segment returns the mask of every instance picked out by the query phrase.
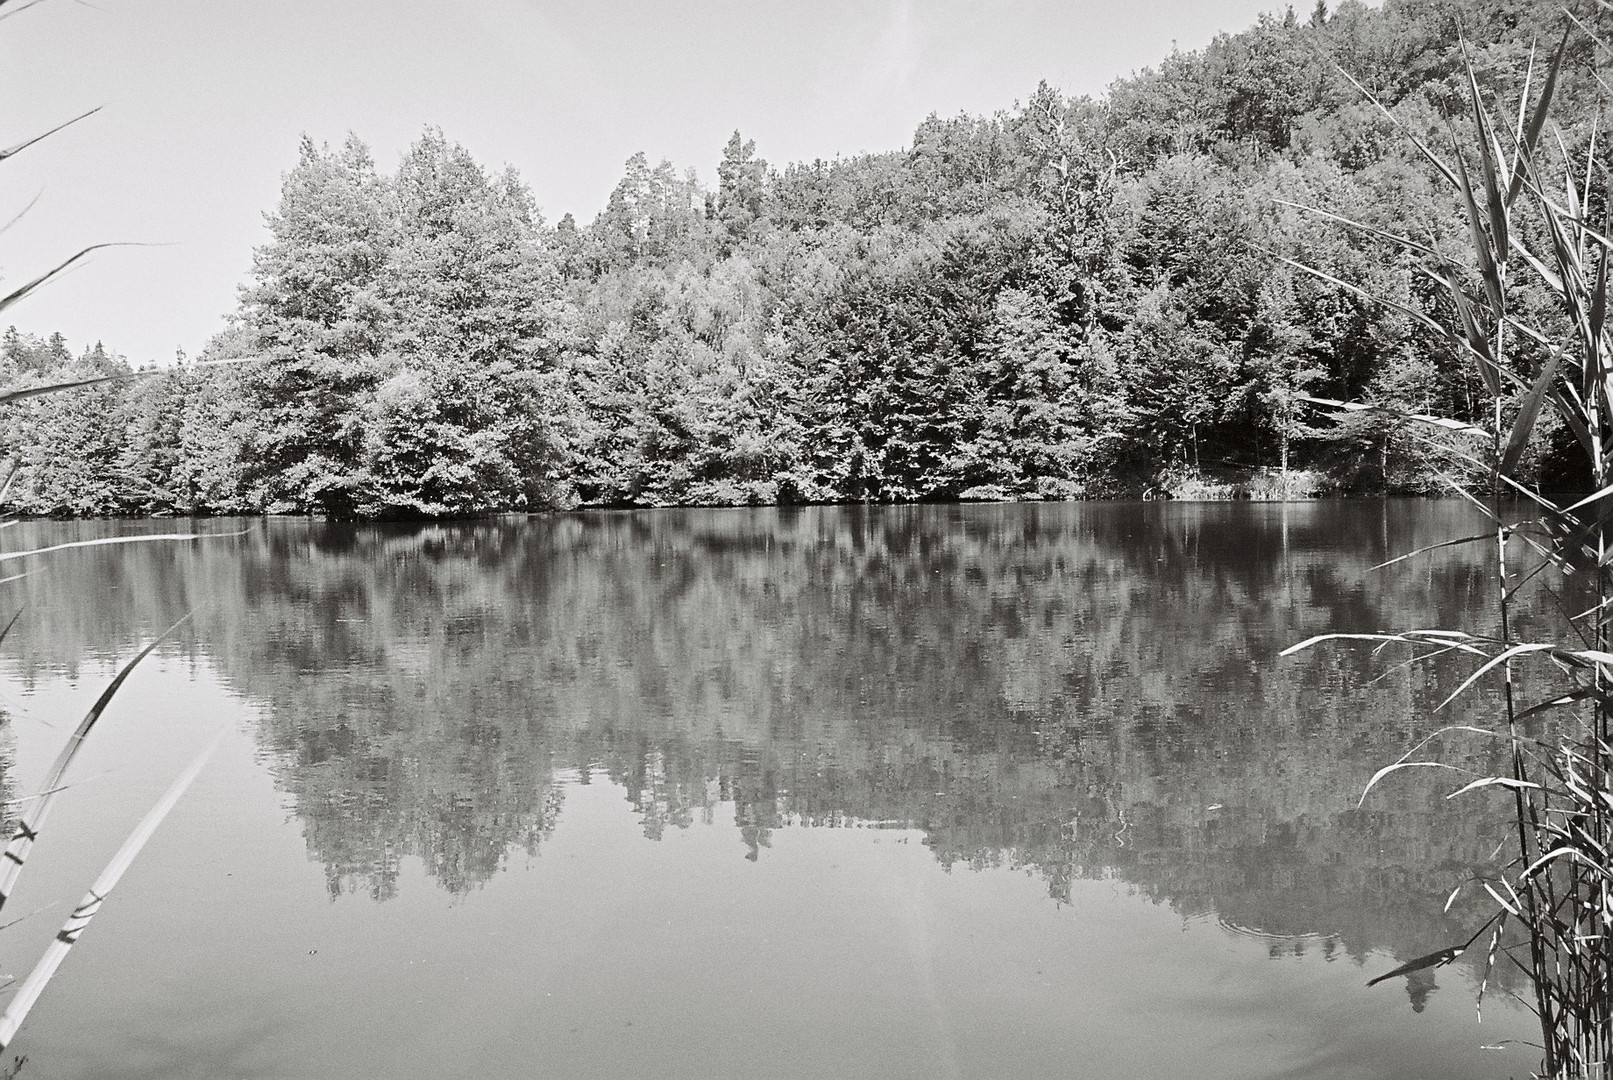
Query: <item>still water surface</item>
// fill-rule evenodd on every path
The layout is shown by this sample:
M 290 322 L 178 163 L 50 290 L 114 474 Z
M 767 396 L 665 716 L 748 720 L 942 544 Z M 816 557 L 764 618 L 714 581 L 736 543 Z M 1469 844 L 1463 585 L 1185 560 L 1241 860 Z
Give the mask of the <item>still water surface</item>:
M 1399 668 L 1362 650 L 1326 649 L 1279 661 L 1282 647 L 1317 632 L 1490 624 L 1483 552 L 1462 550 L 1369 573 L 1386 556 L 1476 530 L 1456 503 L 1064 505 L 605 513 L 447 526 L 354 527 L 290 521 L 197 524 L 233 538 L 67 551 L 36 561 L 3 600 L 27 605 L 0 667 L 6 798 L 25 795 L 118 663 L 188 609 L 195 618 L 136 672 L 87 746 L 5 916 L 56 905 L 3 933 L 0 967 L 20 976 L 135 822 L 194 751 L 224 728 L 224 745 L 69 957 L 14 1044 L 29 1077 L 1163 1077 L 1506 1077 L 1529 1071 L 1528 1018 L 1495 993 L 1475 1022 L 1475 970 L 1459 965 L 1367 989 L 1367 978 L 1466 936 L 1481 907 L 1441 908 L 1452 886 L 1495 845 L 1501 805 L 1447 800 L 1425 777 L 1390 784 L 1354 808 L 1367 777 L 1413 744 L 1460 673 Z M 0 535 L 8 550 L 173 525 L 29 522 Z M 1479 767 L 1481 747 L 1452 745 L 1446 758 Z

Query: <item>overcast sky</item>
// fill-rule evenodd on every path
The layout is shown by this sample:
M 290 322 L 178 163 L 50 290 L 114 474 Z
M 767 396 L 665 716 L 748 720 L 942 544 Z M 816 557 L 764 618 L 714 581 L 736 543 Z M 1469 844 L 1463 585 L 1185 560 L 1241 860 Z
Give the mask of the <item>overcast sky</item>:
M 165 246 L 108 250 L 0 317 L 32 333 L 64 332 L 75 352 L 96 338 L 138 363 L 198 352 L 233 305 L 255 247 L 266 239 L 262 215 L 277 203 L 281 174 L 294 164 L 299 133 L 333 143 L 356 131 L 388 171 L 425 124 L 437 124 L 487 166 L 516 165 L 551 222 L 569 210 L 584 224 L 601 208 L 634 151 L 694 169 L 709 185 L 723 144 L 738 127 L 772 164 L 903 147 L 927 113 L 990 112 L 1028 96 L 1042 78 L 1067 92 L 1099 94 L 1112 79 L 1158 62 L 1173 45 L 1196 50 L 1222 30 L 1240 30 L 1276 4 L 1264 0 L 563 0 L 45 0 L 0 22 L 1 145 L 9 145 L 97 104 L 104 111 L 0 165 L 0 224 L 40 195 L 38 203 L 0 238 L 0 275 L 15 285 L 90 242 L 131 239 Z

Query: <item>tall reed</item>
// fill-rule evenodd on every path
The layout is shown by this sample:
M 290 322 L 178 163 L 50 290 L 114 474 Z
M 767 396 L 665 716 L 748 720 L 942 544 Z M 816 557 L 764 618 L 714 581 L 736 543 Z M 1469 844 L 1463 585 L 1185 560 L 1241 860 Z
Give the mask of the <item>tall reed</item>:
M 0 1016 L 0 1050 L 4 1050 L 39 996 L 110 891 L 202 769 L 213 751 L 212 745 L 193 760 L 135 828 L 83 898 Z M 65 789 L 68 771 L 83 744 L 133 669 L 186 619 L 181 619 L 122 667 L 63 746 L 44 785 L 18 823 L 0 858 L 0 907 L 8 900 L 55 798 Z M 108 537 L 0 553 L 0 563 L 30 560 L 66 549 L 136 542 L 194 540 L 200 533 Z M 47 270 L 0 294 L 0 313 L 11 307 L 100 249 L 127 244 L 103 243 L 87 246 Z M 118 380 L 144 377 L 148 372 L 133 372 L 10 389 L 0 393 L 0 405 Z M 9 147 L 0 148 L 1 162 L 99 111 L 96 107 Z M 34 6 L 42 0 L 0 0 L 0 22 Z M 14 458 L 0 463 L 0 501 L 17 475 L 18 464 Z M 23 1061 L 19 1058 L 3 1075 L 15 1077 Z M 2 640 L 17 622 L 15 615 L 0 633 Z M 9 515 L 0 514 L 0 527 L 16 523 Z M 15 577 L 0 578 L 0 585 Z
M 1456 653 L 1475 662 L 1453 698 L 1483 681 L 1499 683 L 1500 715 L 1487 727 L 1442 728 L 1368 781 L 1367 792 L 1396 771 L 1416 766 L 1451 767 L 1424 753 L 1436 736 L 1494 739 L 1505 748 L 1505 770 L 1469 778 L 1451 797 L 1499 793 L 1510 806 L 1506 862 L 1457 886 L 1484 892 L 1493 911 L 1468 939 L 1402 965 L 1391 976 L 1449 962 L 1475 946 L 1485 949 L 1485 985 L 1496 963 L 1514 963 L 1528 980 L 1541 1032 L 1542 1073 L 1552 1078 L 1607 1078 L 1613 1057 L 1613 755 L 1609 728 L 1613 667 L 1609 638 L 1613 599 L 1613 328 L 1608 325 L 1609 276 L 1613 271 L 1613 206 L 1594 146 L 1578 161 L 1559 138 L 1543 140 L 1568 41 L 1566 33 L 1529 102 L 1537 73 L 1532 64 L 1514 120 L 1496 120 L 1469 63 L 1466 80 L 1469 110 L 1445 157 L 1399 125 L 1453 192 L 1466 223 L 1471 250 L 1461 261 L 1428 245 L 1335 217 L 1407 251 L 1439 300 L 1433 311 L 1385 300 L 1467 360 L 1487 390 L 1484 416 L 1473 419 L 1405 415 L 1406 422 L 1443 433 L 1429 442 L 1449 459 L 1451 486 L 1489 520 L 1485 534 L 1456 541 L 1493 543 L 1498 631 L 1480 634 L 1457 629 L 1350 635 L 1408 647 L 1420 658 Z M 1548 416 L 1572 435 L 1593 492 L 1577 500 L 1553 499 L 1528 478 L 1521 463 Z M 1550 640 L 1528 641 L 1516 635 L 1519 589 L 1550 577 L 1584 602 L 1565 608 Z M 1555 310 L 1531 315 L 1511 302 L 1524 275 L 1544 286 Z M 1543 669 L 1550 690 L 1532 701 L 1525 694 L 1524 667 Z M 1312 398 L 1324 406 L 1354 410 L 1375 407 Z M 1291 652 L 1343 635 L 1326 635 L 1295 645 Z M 1347 289 L 1350 284 L 1302 267 Z M 1394 114 L 1361 89 L 1397 125 Z

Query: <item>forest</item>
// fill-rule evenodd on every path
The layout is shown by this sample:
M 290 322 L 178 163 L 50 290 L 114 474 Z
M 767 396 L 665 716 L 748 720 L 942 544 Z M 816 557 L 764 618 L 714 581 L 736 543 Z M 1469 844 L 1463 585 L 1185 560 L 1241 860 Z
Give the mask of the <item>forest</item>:
M 1388 0 L 1379 8 L 1319 1 L 1309 13 L 1282 12 L 1115 82 L 1101 98 L 1067 96 L 1045 84 L 992 116 L 927 117 L 902 150 L 775 166 L 739 131 L 724 146 L 715 185 L 636 153 L 596 219 L 547 221 L 515 170 L 492 170 L 433 127 L 388 171 L 355 134 L 337 148 L 303 140 L 227 325 L 195 359 L 138 368 L 99 344 L 86 349 L 10 329 L 0 344 L 0 384 L 13 388 L 66 379 L 140 375 L 8 405 L 0 416 L 0 451 L 18 466 L 4 499 L 12 511 L 59 516 L 290 513 L 342 518 L 430 518 L 571 507 L 1010 500 L 1212 495 L 1405 494 L 1438 491 L 1446 458 L 1389 413 L 1333 413 L 1309 397 L 1371 402 L 1402 411 L 1470 418 L 1480 395 L 1469 366 L 1407 314 L 1447 302 L 1383 233 L 1397 233 L 1472 266 L 1467 222 L 1446 188 L 1377 101 L 1432 147 L 1449 148 L 1472 127 L 1465 56 L 1488 97 L 1514 109 L 1566 32 L 1553 146 L 1582 155 L 1598 136 L 1604 60 L 1591 33 L 1613 41 L 1613 16 L 1593 0 L 1538 0 Z M 1540 484 L 1571 489 L 1580 479 L 1560 464 L 1565 434 L 1544 427 L 1527 458 Z M 1529 311 L 1540 287 L 1520 278 L 1509 303 Z

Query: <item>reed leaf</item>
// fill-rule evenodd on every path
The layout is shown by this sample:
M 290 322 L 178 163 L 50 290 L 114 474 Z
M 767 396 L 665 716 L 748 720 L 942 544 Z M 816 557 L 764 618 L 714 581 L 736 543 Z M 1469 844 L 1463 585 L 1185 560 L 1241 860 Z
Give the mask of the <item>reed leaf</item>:
M 1494 970 L 1499 948 L 1506 926 L 1506 913 L 1498 919 L 1489 941 L 1475 1003 L 1476 1010 L 1482 1022 L 1482 1007 L 1490 982 L 1490 977 Z
M 1494 539 L 1493 534 L 1486 533 L 1430 544 L 1369 567 L 1369 573 L 1437 550 L 1479 542 L 1487 542 Z
M 1494 786 L 1499 786 L 1514 790 L 1525 789 L 1539 790 L 1542 786 L 1536 783 L 1502 776 L 1488 776 L 1473 781 L 1446 795 L 1446 799 L 1452 799 L 1477 789 Z
M 1478 930 L 1464 943 L 1447 947 L 1414 959 L 1368 982 L 1369 987 L 1398 976 L 1409 974 L 1431 967 L 1449 964 L 1464 953 L 1477 941 L 1479 937 L 1497 921 L 1497 917 L 1493 916 L 1483 923 Z
M 1438 480 L 1445 486 L 1446 490 L 1465 500 L 1475 509 L 1499 525 L 1500 519 L 1495 509 L 1471 492 L 1466 485 L 1448 472 L 1441 471 L 1438 475 Z
M 1468 422 L 1427 414 L 1410 412 L 1375 403 L 1349 402 L 1307 394 L 1299 394 L 1297 398 L 1311 403 L 1348 412 L 1378 412 L 1404 420 L 1433 425 L 1452 432 L 1477 435 L 1487 438 L 1492 434 L 1489 430 Z
M 0 393 L 0 405 L 30 398 L 113 382 L 127 381 L 150 377 L 159 373 L 159 369 L 151 369 L 124 372 L 108 375 L 21 388 Z M 253 362 L 259 357 L 198 361 L 194 366 L 205 367 Z
M 84 258 L 96 251 L 107 248 L 123 246 L 144 246 L 127 242 L 106 242 L 87 246 L 49 270 L 30 280 L 8 294 L 0 298 L 0 312 L 25 298 L 38 288 L 61 274 Z
M 138 664 L 164 640 L 191 617 L 188 613 L 150 643 L 122 667 L 69 737 L 54 762 L 41 788 L 42 795 L 18 823 L 11 839 L 0 858 L 0 908 L 4 905 L 13 892 L 26 860 L 49 813 L 56 794 L 63 788 L 63 779 L 87 738 L 118 691 Z
M 1430 330 L 1443 336 L 1448 333 L 1445 327 L 1417 308 L 1378 295 L 1310 265 L 1279 255 L 1273 255 L 1276 260 L 1342 289 L 1374 304 L 1392 309 Z
M 90 540 L 69 542 L 16 552 L 0 553 L 0 563 L 48 554 L 65 550 L 135 543 L 185 541 L 216 537 L 224 537 L 244 535 L 246 529 L 221 533 L 179 533 L 108 537 Z
M 1414 763 L 1410 759 L 1432 741 L 1444 735 L 1457 732 L 1495 737 L 1497 733 L 1484 728 L 1460 724 L 1444 726 L 1430 733 L 1423 738 L 1392 765 L 1379 770 L 1369 782 L 1358 803 L 1358 808 L 1364 801 L 1366 795 L 1379 780 L 1399 769 L 1414 764 L 1437 764 L 1455 771 L 1463 771 L 1442 763 Z
M 1450 167 L 1402 122 L 1399 117 L 1347 71 L 1335 63 L 1335 69 L 1347 81 L 1401 132 L 1418 150 L 1429 163 L 1448 181 L 1454 186 L 1458 183 Z
M 127 381 L 148 378 L 160 373 L 160 369 L 147 369 L 21 388 L 0 393 L 0 405 L 30 398 L 113 382 Z M 234 365 L 255 362 L 263 358 L 255 357 L 230 358 L 198 361 L 190 365 L 195 368 Z
M 62 962 L 119 881 L 163 821 L 194 781 L 215 751 L 223 733 L 197 755 L 135 828 L 84 896 L 0 1016 L 0 1051 L 11 1043 L 19 1027 Z
M 1496 254 L 1497 249 L 1505 253 L 1501 245 L 1505 227 L 1503 222 L 1493 241 L 1491 235 L 1487 235 L 1481 220 L 1483 212 L 1473 190 L 1465 159 L 1457 145 L 1454 131 L 1450 135 L 1456 163 L 1462 204 L 1469 224 L 1470 237 L 1478 260 L 1481 277 L 1493 311 L 1500 314 L 1505 308 Z M 1488 146 L 1480 133 L 1480 156 L 1485 162 L 1486 169 L 1490 170 Z M 1486 200 L 1498 208 L 1499 195 L 1494 193 L 1494 175 L 1488 178 L 1487 186 L 1494 197 Z M 1477 88 L 1474 86 L 1475 108 L 1478 112 Z M 1497 228 L 1492 219 L 1491 228 Z
M 57 125 L 49 130 L 6 148 L 0 148 L 0 161 L 8 158 L 23 150 L 100 111 L 103 106 L 98 106 Z
M 1435 768 L 1461 772 L 1465 770 L 1444 762 L 1436 761 L 1407 761 L 1403 760 L 1382 768 L 1376 772 L 1368 782 L 1359 799 L 1357 805 L 1358 809 L 1363 805 L 1367 796 L 1376 785 L 1387 776 L 1408 768 Z
M 1503 475 L 1510 475 L 1516 467 L 1532 434 L 1542 406 L 1558 372 L 1559 358 L 1554 354 L 1543 365 L 1532 386 L 1520 404 L 1518 413 L 1498 468 Z
M 1613 652 L 1598 650 L 1586 649 L 1582 650 L 1560 650 L 1553 652 L 1556 657 L 1587 662 L 1584 666 L 1613 666 Z
M 1554 292 L 1560 292 L 1564 286 L 1562 278 L 1532 252 L 1520 244 L 1518 240 L 1513 238 L 1513 249 L 1543 281 Z
M 15 214 L 0 227 L 0 234 L 2 234 L 18 223 L 37 203 L 44 192 L 41 190 Z
M 1499 397 L 1502 392 L 1500 384 L 1500 368 L 1486 332 L 1480 325 L 1472 304 L 1459 282 L 1453 276 L 1427 269 L 1427 276 L 1443 286 L 1457 312 L 1462 332 L 1461 336 L 1444 329 L 1447 340 L 1454 344 L 1464 344 L 1475 360 L 1475 366 L 1491 397 Z M 1471 192 L 1467 192 L 1468 201 L 1471 202 Z
M 0 631 L 0 642 L 3 642 L 20 618 L 23 613 L 23 609 L 19 608 L 18 610 Z
M 1516 200 L 1522 189 L 1526 165 L 1531 159 L 1548 117 L 1562 63 L 1567 51 L 1570 33 L 1565 27 L 1563 36 L 1552 57 L 1540 95 L 1526 125 L 1522 129 L 1517 148 L 1518 162 L 1514 168 L 1507 194 L 1508 205 Z M 1527 101 L 1527 83 L 1526 92 L 1520 103 L 1520 114 Z M 1564 9 L 1569 19 L 1579 23 L 1573 13 Z
M 1273 203 L 1302 211 L 1365 233 L 1373 237 L 1429 259 L 1437 260 L 1441 257 L 1432 249 L 1401 235 L 1390 233 L 1354 219 L 1350 218 L 1306 204 L 1278 198 L 1272 200 Z
M 1607 877 L 1610 873 L 1609 869 L 1590 858 L 1577 847 L 1570 845 L 1562 845 L 1541 856 L 1519 875 L 1520 879 L 1525 882 L 1537 876 L 1542 870 L 1559 859 L 1567 859 L 1581 864 L 1596 873 Z
M 1481 882 L 1482 887 L 1506 913 L 1516 916 L 1521 917 L 1519 905 L 1503 897 L 1487 882 Z
M 1584 687 L 1570 693 L 1558 696 L 1520 711 L 1514 716 L 1514 722 L 1519 723 L 1550 710 L 1578 703 L 1601 693 L 1598 687 Z
M 1343 640 L 1359 640 L 1375 642 L 1381 645 L 1397 643 L 1423 645 L 1431 644 L 1471 652 L 1481 656 L 1489 656 L 1483 650 L 1469 643 L 1480 640 L 1458 632 L 1426 631 L 1408 631 L 1399 633 L 1333 633 L 1314 636 L 1280 651 L 1279 657 L 1290 656 L 1324 642 Z
M 151 374 L 151 372 L 129 372 L 11 390 L 0 394 L 0 404 L 4 404 L 73 389 L 139 378 Z
M 10 9 L 11 10 L 0 11 L 0 20 L 7 19 L 43 2 L 43 0 L 25 0 L 20 4 Z M 5 0 L 0 0 L 0 6 L 4 6 Z
M 1563 512 L 1567 514 L 1591 505 L 1613 494 L 1613 484 L 1609 484 L 1586 496 L 1564 508 Z
M 1504 187 L 1510 186 L 1502 151 L 1481 105 L 1475 82 L 1473 89 L 1475 110 L 1480 119 L 1481 136 L 1480 157 L 1490 229 L 1490 239 L 1495 248 L 1490 258 L 1500 268 L 1508 259 L 1510 229 Z M 1492 302 L 1497 313 L 1504 311 L 1505 305 L 1498 278 Z
M 1592 337 L 1591 345 L 1593 349 L 1600 350 L 1605 327 L 1607 305 L 1608 265 L 1609 261 L 1604 250 L 1603 257 L 1598 260 L 1589 304 L 1589 329 Z M 1613 224 L 1613 205 L 1607 209 L 1607 220 Z
M 1371 987 L 1393 978 L 1433 967 L 1448 965 L 1465 952 L 1465 947 L 1451 946 L 1414 959 L 1368 981 L 1367 986 Z

